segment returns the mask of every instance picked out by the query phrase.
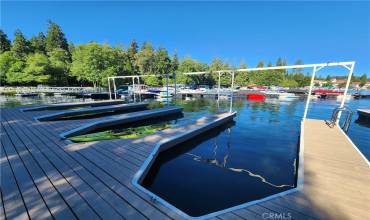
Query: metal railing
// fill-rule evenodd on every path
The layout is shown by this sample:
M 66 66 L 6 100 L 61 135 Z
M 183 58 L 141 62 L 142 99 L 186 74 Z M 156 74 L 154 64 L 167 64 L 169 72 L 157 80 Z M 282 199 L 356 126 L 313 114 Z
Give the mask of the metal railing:
M 349 128 L 351 121 L 353 113 L 351 109 L 345 106 L 343 107 L 338 107 L 334 109 L 330 120 L 327 120 L 325 121 L 328 126 L 332 128 L 333 127 L 336 125 L 340 126 L 345 132 L 347 132 Z M 342 125 L 340 125 L 340 123 L 339 119 L 342 112 L 346 113 L 344 119 L 342 123 Z

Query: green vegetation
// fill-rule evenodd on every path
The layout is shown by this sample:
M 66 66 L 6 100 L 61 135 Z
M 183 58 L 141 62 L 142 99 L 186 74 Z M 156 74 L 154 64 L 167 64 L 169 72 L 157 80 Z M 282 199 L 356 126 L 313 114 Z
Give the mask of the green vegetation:
M 27 39 L 19 29 L 15 31 L 12 43 L 6 34 L 0 29 L 0 85 L 30 86 L 45 84 L 53 86 L 93 86 L 98 87 L 107 86 L 106 76 L 112 76 L 146 74 L 152 74 L 157 76 L 150 76 L 143 79 L 148 86 L 161 86 L 165 84 L 166 80 L 163 74 L 171 74 L 170 85 L 174 82 L 172 74 L 176 73 L 177 84 L 199 84 L 214 86 L 218 79 L 218 74 L 212 73 L 208 74 L 187 76 L 181 73 L 199 71 L 213 71 L 225 69 L 248 68 L 245 63 L 241 62 L 239 67 L 233 66 L 216 57 L 210 64 L 203 63 L 189 57 L 179 60 L 175 50 L 172 57 L 164 47 L 156 48 L 148 42 L 144 42 L 139 49 L 138 43 L 133 39 L 126 49 L 122 46 L 113 46 L 92 42 L 76 45 L 69 43 L 60 26 L 49 20 L 46 34 L 41 32 Z M 301 69 L 294 69 L 289 72 L 285 70 L 264 71 L 244 73 L 236 73 L 235 80 L 236 86 L 248 86 L 257 85 L 293 87 L 301 87 L 309 84 L 311 78 Z M 224 73 L 221 78 L 221 86 L 231 86 L 231 75 Z M 367 82 L 366 74 L 358 78 L 354 76 L 354 80 L 363 85 Z M 266 62 L 262 60 L 258 62 L 257 67 L 273 66 L 273 61 Z M 276 62 L 276 66 L 286 65 L 288 61 L 279 57 Z M 302 60 L 297 60 L 294 64 L 303 64 Z M 122 80 L 126 83 L 132 83 L 128 80 Z
M 129 128 L 119 131 L 107 131 L 94 133 L 83 135 L 73 137 L 69 138 L 74 142 L 83 142 L 96 141 L 103 140 L 122 139 L 137 138 L 152 134 L 158 131 L 166 129 L 171 127 L 171 125 L 167 124 L 157 124 L 159 125 L 154 125 L 142 126 L 133 128 Z
M 158 101 L 153 101 L 149 102 L 147 107 L 148 109 L 152 109 L 164 107 L 164 104 Z

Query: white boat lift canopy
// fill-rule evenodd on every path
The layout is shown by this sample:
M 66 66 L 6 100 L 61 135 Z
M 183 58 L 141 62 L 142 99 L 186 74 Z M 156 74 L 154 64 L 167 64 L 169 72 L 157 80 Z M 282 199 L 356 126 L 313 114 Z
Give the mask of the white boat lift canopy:
M 315 76 L 317 72 L 325 67 L 331 67 L 338 66 L 346 68 L 349 72 L 348 73 L 347 80 L 343 97 L 340 104 L 340 108 L 344 107 L 345 101 L 347 95 L 355 64 L 354 60 L 347 62 L 332 62 L 311 64 L 293 65 L 281 66 L 265 67 L 255 68 L 235 69 L 221 70 L 213 71 L 191 72 L 182 73 L 185 75 L 197 75 L 217 73 L 218 75 L 218 101 L 220 94 L 220 78 L 222 74 L 226 73 L 231 74 L 232 78 L 231 87 L 232 95 L 234 90 L 235 72 L 248 72 L 268 70 L 295 69 L 312 68 L 312 72 L 309 90 L 308 95 L 306 102 L 304 111 L 303 120 L 306 119 L 309 105 L 311 99 Z M 110 81 L 112 78 L 114 85 L 114 93 L 116 99 L 116 92 L 115 79 L 120 78 L 132 78 L 132 83 L 134 87 L 135 83 L 135 79 L 137 79 L 139 84 L 139 78 L 149 76 L 159 76 L 152 74 L 150 75 L 140 75 L 124 76 L 120 76 L 108 77 L 108 84 L 110 96 L 111 99 L 111 92 Z M 175 96 L 176 94 L 176 73 L 173 73 L 174 78 L 175 90 Z M 167 94 L 168 92 L 168 78 L 170 74 L 165 74 L 167 81 Z M 230 113 L 232 110 L 232 96 L 231 94 Z M 338 116 L 337 124 L 339 122 L 341 115 L 341 111 Z M 135 100 L 135 94 L 134 96 L 134 102 Z
M 267 67 L 253 68 L 237 69 L 223 70 L 213 71 L 193 72 L 183 73 L 186 75 L 199 75 L 204 74 L 219 73 L 218 82 L 218 94 L 219 96 L 220 84 L 220 75 L 224 73 L 228 73 L 232 74 L 232 81 L 231 88 L 233 91 L 234 82 L 234 78 L 235 72 L 247 72 L 258 71 L 269 70 L 290 69 L 294 69 L 313 68 L 308 95 L 306 102 L 303 118 L 303 120 L 306 119 L 309 105 L 311 98 L 314 81 L 315 76 L 318 71 L 325 67 L 329 67 L 340 66 L 346 68 L 349 72 L 347 78 L 347 80 L 343 97 L 341 101 L 340 107 L 342 108 L 344 105 L 353 73 L 355 62 L 352 61 L 348 62 L 332 62 L 312 64 L 293 65 L 281 66 Z M 341 115 L 341 111 L 338 116 L 337 124 L 339 122 Z M 231 112 L 231 106 L 230 109 Z

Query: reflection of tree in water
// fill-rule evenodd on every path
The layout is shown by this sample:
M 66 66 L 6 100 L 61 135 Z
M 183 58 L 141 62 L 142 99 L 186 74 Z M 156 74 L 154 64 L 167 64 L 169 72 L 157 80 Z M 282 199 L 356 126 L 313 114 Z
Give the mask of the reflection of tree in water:
M 256 121 L 257 117 L 258 119 L 257 115 L 261 112 L 267 112 L 269 113 L 269 117 L 268 119 L 270 123 L 272 123 L 279 122 L 279 118 L 280 104 L 277 99 L 277 102 L 271 102 L 271 100 L 268 101 L 270 102 L 263 101 L 265 102 L 249 102 L 247 105 L 248 108 L 251 108 L 251 115 L 250 117 L 252 121 Z
M 282 184 L 278 185 L 270 182 L 264 177 L 261 175 L 252 172 L 246 169 L 240 168 L 227 167 L 227 162 L 229 157 L 231 146 L 231 130 L 229 127 L 227 130 L 228 136 L 226 146 L 227 146 L 226 151 L 221 161 L 217 159 L 217 151 L 220 149 L 217 136 L 214 139 L 213 158 L 204 158 L 201 156 L 191 153 L 187 153 L 185 154 L 191 156 L 193 160 L 198 162 L 210 164 L 220 168 L 225 169 L 232 172 L 243 173 L 244 173 L 252 177 L 257 178 L 262 182 L 276 188 L 280 188 L 287 187 L 293 188 L 295 187 L 294 183 L 293 185 L 287 184 Z M 293 166 L 294 171 L 294 175 L 296 175 L 296 159 L 294 159 Z
M 299 102 L 302 102 L 298 99 L 294 99 L 296 100 L 291 100 L 288 104 L 287 106 L 286 104 L 286 112 L 288 116 L 293 117 L 296 110 L 296 108 Z

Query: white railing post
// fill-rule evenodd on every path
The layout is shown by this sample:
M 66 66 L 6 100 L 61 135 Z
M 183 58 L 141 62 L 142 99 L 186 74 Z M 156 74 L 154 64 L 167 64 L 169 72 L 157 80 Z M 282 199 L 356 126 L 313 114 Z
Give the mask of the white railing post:
M 219 110 L 219 106 L 220 94 L 220 84 L 221 74 L 223 73 L 219 72 L 218 75 L 218 82 L 217 97 L 217 112 Z
M 115 78 L 113 78 L 113 82 L 114 94 L 115 99 L 117 99 L 117 93 L 116 89 Z
M 135 83 L 134 76 L 132 77 L 132 81 L 133 89 L 132 87 L 133 97 L 133 102 L 135 103 L 136 102 L 135 91 Z
M 349 74 L 347 80 L 345 89 L 342 100 L 341 101 L 340 108 L 344 107 L 345 101 L 346 100 L 349 87 L 350 83 L 353 73 L 355 63 L 352 63 L 352 64 L 349 70 Z M 343 112 L 339 111 L 336 123 L 337 125 L 339 122 L 341 117 L 341 113 Z
M 112 99 L 111 92 L 110 79 L 108 76 L 108 83 L 109 95 L 111 101 Z
M 230 108 L 229 112 L 231 113 L 232 112 L 233 98 L 233 94 L 234 90 L 233 92 L 234 88 L 234 77 L 235 73 L 233 70 L 231 73 L 232 77 L 231 92 Z
M 313 71 L 311 79 L 310 86 L 307 98 L 305 107 L 304 111 L 303 120 L 305 120 L 307 116 L 308 109 L 311 98 L 312 91 L 314 83 L 314 80 L 317 68 L 315 65 L 313 68 Z

